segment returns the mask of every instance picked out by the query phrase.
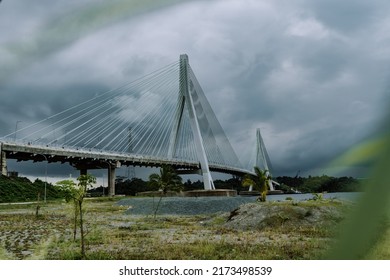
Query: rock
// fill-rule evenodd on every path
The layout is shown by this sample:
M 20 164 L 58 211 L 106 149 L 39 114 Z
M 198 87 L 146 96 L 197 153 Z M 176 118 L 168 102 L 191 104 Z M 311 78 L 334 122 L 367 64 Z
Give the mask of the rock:
M 21 251 L 21 254 L 24 256 L 22 257 L 26 257 L 33 254 L 31 251 L 27 250 L 23 251 Z
M 343 210 L 340 206 L 334 205 L 324 205 L 320 204 L 316 205 L 302 202 L 297 205 L 295 204 L 279 202 L 280 203 L 251 203 L 242 205 L 238 208 L 232 211 L 224 226 L 228 228 L 239 230 L 261 230 L 268 227 L 293 226 L 295 227 L 316 225 L 326 223 L 333 223 L 338 222 L 344 218 Z

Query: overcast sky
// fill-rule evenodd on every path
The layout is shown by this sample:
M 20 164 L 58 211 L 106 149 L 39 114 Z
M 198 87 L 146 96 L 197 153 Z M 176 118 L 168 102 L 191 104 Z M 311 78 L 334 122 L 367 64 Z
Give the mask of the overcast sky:
M 386 0 L 293 0 L 145 1 L 53 0 L 30 1 L 26 0 L 4 0 L 0 5 L 0 136 L 14 132 L 17 121 L 20 127 L 55 114 L 96 94 L 119 86 L 179 59 L 179 54 L 188 53 L 191 65 L 216 115 L 239 156 L 247 154 L 255 136 L 256 128 L 260 128 L 276 175 L 294 175 L 300 169 L 303 176 L 333 172 L 326 164 L 352 146 L 371 136 L 375 131 L 389 104 L 390 28 L 390 2 Z M 28 166 L 10 163 L 10 167 L 24 174 L 38 172 L 36 168 L 29 171 Z

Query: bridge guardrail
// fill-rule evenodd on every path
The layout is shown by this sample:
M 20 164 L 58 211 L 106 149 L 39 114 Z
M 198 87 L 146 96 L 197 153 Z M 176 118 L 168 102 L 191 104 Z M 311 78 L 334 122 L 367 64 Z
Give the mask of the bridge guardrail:
M 35 148 L 46 150 L 50 150 L 50 152 L 61 151 L 68 151 L 71 153 L 80 153 L 85 154 L 86 157 L 94 155 L 95 157 L 100 155 L 106 158 L 110 156 L 114 157 L 123 158 L 131 158 L 132 161 L 138 161 L 141 163 L 149 163 L 151 162 L 159 164 L 169 164 L 186 166 L 199 166 L 199 162 L 186 160 L 163 158 L 159 158 L 146 155 L 138 154 L 131 154 L 122 152 L 110 151 L 102 151 L 101 149 L 91 148 L 86 149 L 64 145 L 52 144 L 47 144 L 42 142 L 32 141 L 17 139 L 4 138 L 0 138 L 0 142 L 1 142 L 9 146 L 18 146 Z M 218 170 L 223 170 L 227 172 L 232 171 L 242 173 L 254 174 L 253 171 L 248 170 L 237 166 L 231 166 L 223 165 L 215 163 L 210 163 L 210 168 Z

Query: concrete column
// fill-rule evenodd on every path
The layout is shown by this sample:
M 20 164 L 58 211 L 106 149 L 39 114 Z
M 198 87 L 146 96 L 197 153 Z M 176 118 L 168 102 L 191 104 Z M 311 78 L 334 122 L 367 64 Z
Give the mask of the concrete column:
M 214 190 L 215 188 L 212 177 L 210 171 L 207 157 L 203 142 L 196 111 L 194 103 L 192 96 L 197 96 L 197 92 L 194 88 L 192 81 L 188 78 L 188 56 L 184 54 L 180 56 L 180 94 L 184 96 L 185 102 L 186 102 L 189 115 L 190 124 L 193 135 L 194 142 L 197 155 L 200 165 L 203 177 L 204 189 L 207 190 Z
M 111 197 L 115 195 L 115 177 L 116 179 L 115 172 L 115 166 L 112 166 L 110 163 L 108 170 L 108 189 L 109 189 L 108 193 Z
M 7 176 L 7 166 L 6 157 L 6 153 L 2 151 L 2 145 L 0 142 L 0 167 L 1 175 Z
M 83 175 L 87 175 L 87 169 L 80 169 L 80 176 Z

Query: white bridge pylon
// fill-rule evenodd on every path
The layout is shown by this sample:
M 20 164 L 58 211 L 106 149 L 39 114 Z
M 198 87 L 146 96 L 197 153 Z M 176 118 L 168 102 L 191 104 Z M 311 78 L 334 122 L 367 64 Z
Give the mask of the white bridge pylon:
M 263 140 L 260 131 L 259 127 L 256 132 L 256 166 L 265 171 L 266 171 L 266 176 L 271 176 L 270 164 L 270 160 Z M 274 183 L 278 184 L 277 183 L 271 179 L 272 180 L 268 180 L 269 190 L 274 191 L 275 190 L 273 184 Z
M 180 87 L 177 111 L 174 117 L 176 117 L 172 131 L 168 155 L 171 159 L 175 156 L 174 152 L 175 152 L 177 145 L 179 133 L 179 129 L 181 125 L 185 108 L 188 110 L 189 118 L 194 140 L 198 160 L 199 160 L 201 169 L 200 170 L 203 177 L 204 187 L 205 190 L 214 190 L 215 188 L 210 171 L 207 157 L 198 120 L 198 116 L 195 107 L 194 100 L 200 100 L 194 87 L 194 83 L 189 76 L 189 63 L 187 54 L 180 55 Z

